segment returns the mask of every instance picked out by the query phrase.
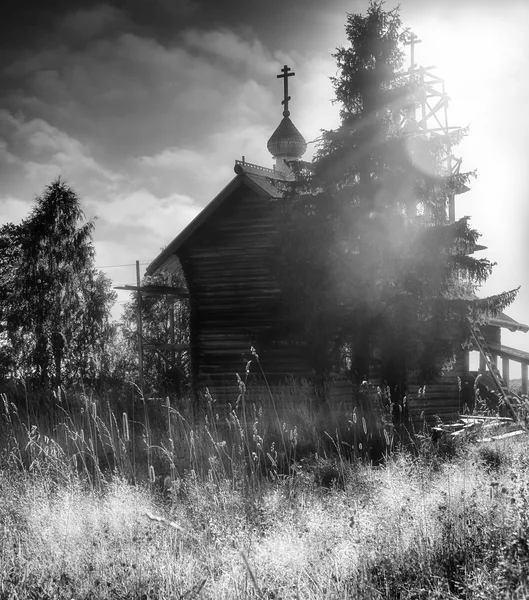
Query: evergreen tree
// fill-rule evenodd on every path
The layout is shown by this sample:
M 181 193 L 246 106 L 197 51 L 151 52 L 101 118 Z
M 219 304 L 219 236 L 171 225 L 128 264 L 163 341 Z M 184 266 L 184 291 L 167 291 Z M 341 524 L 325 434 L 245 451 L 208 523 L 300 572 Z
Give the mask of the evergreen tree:
M 350 46 L 337 49 L 338 76 L 332 79 L 342 122 L 336 130 L 324 131 L 313 164 L 292 163 L 296 181 L 286 184 L 276 251 L 276 270 L 283 292 L 284 318 L 293 337 L 304 342 L 317 379 L 321 381 L 340 360 L 345 360 L 358 381 L 366 380 L 374 363 L 392 391 L 404 389 L 408 371 L 415 369 L 423 380 L 433 377 L 469 336 L 468 320 L 484 320 L 506 307 L 515 298 L 516 290 L 479 300 L 474 294 L 478 286 L 486 280 L 493 266 L 488 260 L 472 258 L 479 234 L 469 226 L 467 217 L 450 224 L 447 217 L 447 198 L 467 183 L 472 173 L 453 175 L 444 169 L 442 158 L 466 134 L 463 130 L 446 137 L 426 135 L 410 117 L 402 128 L 401 113 L 413 114 L 421 92 L 421 82 L 402 70 L 404 55 L 403 44 L 409 34 L 402 27 L 398 9 L 385 11 L 381 2 L 371 2 L 366 15 L 348 14 L 346 31 Z
M 0 375 L 5 375 L 15 367 L 15 358 L 12 349 L 9 332 L 11 323 L 14 317 L 13 313 L 16 306 L 13 291 L 16 284 L 14 265 L 20 261 L 20 230 L 16 225 L 9 223 L 0 227 Z
M 24 377 L 36 377 L 42 386 L 59 385 L 77 378 L 92 377 L 99 373 L 104 355 L 111 340 L 110 311 L 115 299 L 110 280 L 94 268 L 94 250 L 92 242 L 93 221 L 83 222 L 84 217 L 77 194 L 60 177 L 49 185 L 41 196 L 37 197 L 31 214 L 18 225 L 8 224 L 0 229 L 0 277 L 2 284 L 2 307 L 0 325 L 3 330 L 4 354 L 10 357 L 8 366 Z

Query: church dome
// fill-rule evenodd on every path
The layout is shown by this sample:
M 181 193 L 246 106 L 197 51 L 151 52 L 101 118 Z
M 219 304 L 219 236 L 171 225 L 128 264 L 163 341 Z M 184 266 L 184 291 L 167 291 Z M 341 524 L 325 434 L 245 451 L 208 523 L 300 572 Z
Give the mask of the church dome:
M 307 145 L 305 140 L 288 116 L 284 116 L 281 122 L 268 141 L 267 148 L 274 157 L 279 158 L 300 158 L 306 151 Z

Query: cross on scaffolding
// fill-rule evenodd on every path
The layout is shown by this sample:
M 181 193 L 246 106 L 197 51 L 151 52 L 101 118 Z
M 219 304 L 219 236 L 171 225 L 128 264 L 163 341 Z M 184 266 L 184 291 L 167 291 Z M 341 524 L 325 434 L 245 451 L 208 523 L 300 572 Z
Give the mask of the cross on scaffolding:
M 293 72 L 289 72 L 291 69 L 286 65 L 281 69 L 282 73 L 276 76 L 284 79 L 284 99 L 281 103 L 284 105 L 283 116 L 287 118 L 290 114 L 288 107 L 288 103 L 291 98 L 288 94 L 288 77 L 294 76 L 296 74 Z
M 415 45 L 423 41 L 419 39 L 417 35 L 411 32 L 408 40 L 403 43 L 406 45 L 410 45 L 410 65 L 409 69 L 410 72 L 414 70 L 416 65 L 415 62 L 415 52 L 414 54 Z

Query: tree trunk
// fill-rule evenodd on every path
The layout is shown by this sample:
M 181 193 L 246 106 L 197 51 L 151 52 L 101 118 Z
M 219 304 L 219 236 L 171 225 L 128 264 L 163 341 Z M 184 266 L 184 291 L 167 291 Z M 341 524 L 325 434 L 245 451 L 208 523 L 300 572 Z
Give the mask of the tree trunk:
M 57 388 L 61 386 L 62 382 L 62 362 L 64 346 L 64 339 L 63 335 L 59 332 L 54 332 L 52 335 L 52 350 L 54 362 L 55 371 L 54 386 Z
M 37 369 L 38 374 L 40 381 L 40 385 L 45 388 L 49 385 L 49 369 L 48 350 L 47 337 L 44 332 L 43 327 L 38 323 L 35 330 L 35 347 L 33 355 L 33 363 Z

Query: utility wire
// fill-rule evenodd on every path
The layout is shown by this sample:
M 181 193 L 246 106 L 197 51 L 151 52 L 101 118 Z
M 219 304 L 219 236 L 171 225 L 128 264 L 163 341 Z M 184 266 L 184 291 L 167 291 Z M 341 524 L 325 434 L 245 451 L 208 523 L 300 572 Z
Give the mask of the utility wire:
M 106 268 L 125 267 L 130 267 L 135 266 L 136 263 L 132 263 L 128 264 L 108 265 L 96 265 L 95 268 L 101 269 Z M 149 262 L 140 262 L 140 265 L 145 265 L 150 264 Z

